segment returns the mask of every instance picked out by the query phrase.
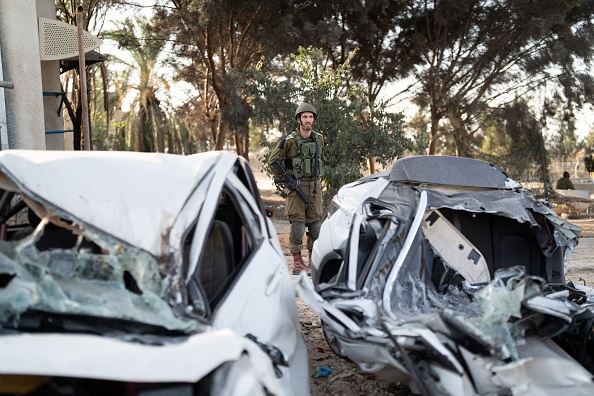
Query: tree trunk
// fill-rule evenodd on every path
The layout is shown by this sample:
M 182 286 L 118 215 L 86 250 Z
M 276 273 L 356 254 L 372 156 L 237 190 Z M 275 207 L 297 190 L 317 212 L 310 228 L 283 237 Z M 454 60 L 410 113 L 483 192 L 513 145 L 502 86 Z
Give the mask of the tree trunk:
M 244 151 L 242 155 L 245 159 L 249 161 L 249 150 L 250 142 L 249 127 L 246 127 L 246 133 L 244 137 Z
M 108 76 L 107 69 L 104 62 L 100 62 L 99 65 L 101 74 L 102 82 L 103 98 L 105 115 L 106 119 L 106 134 L 109 135 L 110 121 L 110 110 L 109 101 L 108 80 Z
M 218 136 L 218 132 L 220 121 L 215 118 L 209 118 L 209 122 L 211 135 L 211 143 L 212 141 L 211 147 L 212 147 L 216 146 L 217 136 Z
M 80 121 L 81 117 L 80 116 L 82 112 L 82 108 L 78 105 L 76 111 L 73 108 L 72 102 L 68 99 L 68 95 L 63 96 L 64 101 L 64 105 L 67 111 L 72 123 L 73 127 L 73 146 L 74 150 L 80 150 L 80 144 L 81 130 L 80 125 L 81 125 Z M 64 92 L 68 92 L 63 89 L 62 90 Z M 80 101 L 77 102 L 80 104 Z
M 236 153 L 239 157 L 241 155 L 242 149 L 241 145 L 242 147 L 241 137 L 239 133 L 235 131 L 234 136 L 234 141 L 236 149 Z
M 86 84 L 87 92 L 86 91 L 87 105 L 87 115 L 86 115 L 89 119 L 88 125 L 89 127 L 88 135 L 89 143 L 89 150 L 93 150 L 92 139 L 92 131 L 93 129 L 90 120 L 93 107 L 92 104 L 92 84 Z M 90 69 L 86 66 L 85 71 L 87 81 L 91 81 Z M 82 122 L 82 116 L 81 119 Z
M 436 153 L 437 144 L 438 140 L 439 122 L 439 117 L 432 111 L 431 117 L 430 140 L 429 150 L 428 155 L 435 155 Z
M 241 130 L 235 131 L 234 135 L 234 139 L 236 147 L 236 152 L 238 156 L 242 156 L 247 159 L 249 159 L 249 125 L 244 125 Z
M 215 142 L 215 150 L 223 150 L 226 141 L 228 128 L 228 124 L 221 117 L 219 120 L 219 125 Z
M 133 121 L 136 125 L 132 128 L 134 135 L 134 151 L 142 152 L 146 151 L 144 149 L 143 125 L 142 115 L 141 115 L 138 120 Z
M 79 151 L 81 150 L 82 124 L 81 125 L 82 117 L 82 104 L 80 100 L 79 100 L 77 105 L 76 114 L 74 119 L 72 119 L 73 127 L 73 149 Z
M 376 163 L 374 157 L 370 156 L 368 158 L 368 162 L 369 172 L 370 174 L 374 174 L 376 171 Z

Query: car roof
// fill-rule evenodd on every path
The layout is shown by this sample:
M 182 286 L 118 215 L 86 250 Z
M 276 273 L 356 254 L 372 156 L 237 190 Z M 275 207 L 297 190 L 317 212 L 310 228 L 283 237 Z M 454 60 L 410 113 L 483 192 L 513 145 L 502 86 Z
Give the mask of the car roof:
M 492 188 L 497 189 L 506 188 L 507 176 L 503 170 L 487 162 L 463 157 L 445 156 L 412 156 L 398 159 L 394 164 L 390 172 L 390 181 L 397 182 L 423 183 L 455 186 L 470 187 Z

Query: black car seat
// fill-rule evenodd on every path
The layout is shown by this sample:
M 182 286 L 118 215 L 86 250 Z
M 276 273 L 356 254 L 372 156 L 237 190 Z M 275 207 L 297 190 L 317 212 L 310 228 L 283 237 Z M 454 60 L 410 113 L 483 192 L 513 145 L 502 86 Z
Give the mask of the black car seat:
M 212 301 L 222 289 L 226 281 L 234 268 L 233 245 L 232 235 L 228 225 L 224 222 L 219 220 L 215 220 L 206 241 L 202 258 L 199 267 L 199 275 L 200 282 L 209 300 Z

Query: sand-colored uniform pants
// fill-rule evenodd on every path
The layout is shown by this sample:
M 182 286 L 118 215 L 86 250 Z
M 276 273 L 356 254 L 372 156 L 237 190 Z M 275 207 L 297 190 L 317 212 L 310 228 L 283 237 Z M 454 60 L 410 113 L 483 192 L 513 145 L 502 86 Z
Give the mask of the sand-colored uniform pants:
M 306 226 L 308 230 L 306 247 L 311 250 L 313 246 L 313 242 L 318 238 L 322 220 L 322 193 L 319 181 L 317 183 L 316 190 L 316 194 L 312 193 L 314 189 L 313 182 L 304 181 L 300 186 L 313 205 L 318 214 L 318 217 L 313 211 L 299 196 L 295 190 L 289 193 L 286 200 L 286 211 L 291 227 L 289 242 L 290 252 L 293 253 L 301 252 L 303 248 L 303 240 Z

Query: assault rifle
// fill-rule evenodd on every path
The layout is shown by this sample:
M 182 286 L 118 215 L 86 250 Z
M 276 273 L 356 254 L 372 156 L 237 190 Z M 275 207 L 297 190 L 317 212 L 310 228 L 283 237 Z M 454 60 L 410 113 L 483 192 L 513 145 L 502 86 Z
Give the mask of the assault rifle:
M 285 187 L 280 191 L 281 197 L 286 198 L 289 193 L 293 191 L 296 191 L 298 195 L 305 203 L 314 213 L 318 218 L 319 216 L 318 212 L 315 209 L 312 201 L 310 201 L 305 193 L 299 185 L 300 183 L 298 179 L 294 176 L 286 171 L 286 170 L 278 159 L 271 163 L 271 167 L 275 172 L 283 174 L 278 178 L 274 177 L 274 183 Z

